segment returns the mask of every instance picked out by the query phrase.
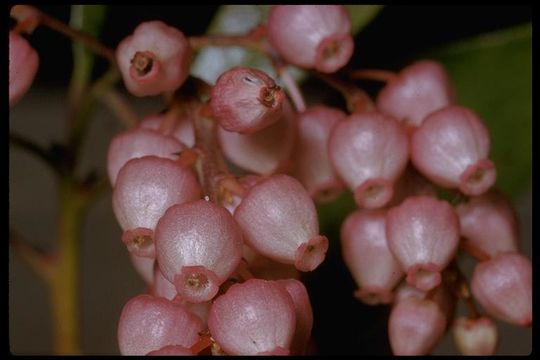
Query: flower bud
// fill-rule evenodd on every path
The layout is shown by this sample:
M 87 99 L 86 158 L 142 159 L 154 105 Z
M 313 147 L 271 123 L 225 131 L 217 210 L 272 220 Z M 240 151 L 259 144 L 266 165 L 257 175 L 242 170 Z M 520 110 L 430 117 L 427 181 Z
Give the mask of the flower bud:
M 226 198 L 222 199 L 221 204 L 224 208 L 225 207 L 233 216 L 236 209 L 242 200 L 241 196 L 235 193 L 231 193 L 230 198 Z M 237 178 L 238 184 L 247 192 L 250 188 L 264 178 L 262 176 L 254 175 L 247 175 Z M 248 257 L 251 255 L 252 249 L 249 249 L 248 252 L 249 252 Z M 248 260 L 245 256 L 244 259 Z
M 337 125 L 330 136 L 328 145 L 331 160 L 337 172 L 354 192 L 354 197 L 358 206 L 368 208 L 378 208 L 387 204 L 393 196 L 393 185 L 404 171 L 408 160 L 408 139 L 405 130 L 393 118 L 377 113 L 355 113 Z
M 388 326 L 389 336 L 391 348 L 394 355 L 424 355 L 429 353 L 437 344 L 442 339 L 446 325 L 446 320 L 444 315 L 439 308 L 433 301 L 408 298 L 397 303 L 393 308 L 390 314 Z
M 211 307 L 208 319 L 208 327 L 213 337 L 222 349 L 229 355 L 247 355 L 268 354 L 283 355 L 289 353 L 289 348 L 294 335 L 296 319 L 295 308 L 292 298 L 283 286 L 275 282 L 257 279 L 251 279 L 243 283 L 232 285 L 225 294 L 218 297 Z
M 334 170 L 329 156 L 327 143 L 332 129 L 341 121 L 345 118 L 345 113 L 337 109 L 324 106 L 315 106 L 298 115 L 297 119 L 298 125 L 298 136 L 294 153 L 296 157 L 295 162 L 295 176 L 304 186 L 308 191 L 311 197 L 317 201 L 324 202 L 332 200 L 342 192 L 343 188 L 343 184 Z
M 253 68 L 235 67 L 222 74 L 217 80 L 215 85 L 212 89 L 210 104 L 214 117 L 225 130 L 238 133 L 249 134 L 259 131 L 278 121 L 282 116 L 283 111 L 282 107 L 285 95 L 279 86 L 264 72 Z
M 307 290 L 303 283 L 294 279 L 285 279 L 283 280 L 278 280 L 277 283 L 283 286 L 290 295 L 295 307 L 296 321 L 295 333 L 290 347 L 292 355 L 305 355 L 313 326 L 313 313 L 312 308 Z
M 185 301 L 183 301 L 184 306 L 190 311 L 198 317 L 206 324 L 207 324 L 208 314 L 212 303 L 213 302 L 209 301 L 198 303 L 192 303 Z M 180 299 L 176 298 L 175 300 L 176 302 Z
M 140 295 L 128 301 L 122 310 L 118 326 L 118 344 L 122 355 L 145 355 L 152 351 L 158 350 L 168 345 L 179 345 L 188 348 L 194 345 L 199 339 L 198 333 L 204 329 L 204 324 L 199 318 L 192 314 L 183 306 L 165 299 L 146 295 Z
M 160 21 L 149 21 L 139 24 L 133 34 L 125 38 L 117 47 L 116 54 L 119 69 L 121 73 L 126 87 L 133 95 L 140 96 L 156 95 L 168 91 L 173 91 L 179 88 L 188 77 L 192 51 L 187 39 L 181 31 Z
M 457 298 L 451 290 L 444 283 L 429 291 L 424 291 L 410 285 L 404 281 L 394 289 L 394 302 L 396 303 L 404 300 L 408 298 L 414 298 L 422 300 L 429 300 L 433 302 L 438 306 L 440 310 L 445 316 L 447 325 L 451 324 L 454 317 Z
M 532 322 L 532 268 L 530 260 L 521 254 L 513 252 L 498 253 L 494 258 L 476 265 L 471 282 L 471 286 L 472 292 L 475 298 L 489 314 L 499 319 L 509 323 L 524 326 L 530 326 Z
M 459 204 L 456 209 L 460 219 L 461 234 L 472 244 L 490 256 L 494 256 L 500 252 L 511 251 L 518 252 L 518 226 L 516 216 L 509 201 L 500 193 L 490 192 L 477 197 L 473 197 L 466 203 Z
M 351 35 L 351 21 L 344 6 L 340 5 L 276 5 L 271 8 L 268 17 L 268 38 L 271 44 L 287 62 L 305 68 L 312 68 L 325 73 L 332 73 L 343 67 L 352 56 L 354 48 L 354 42 Z
M 496 177 L 496 170 L 492 161 L 488 159 L 490 147 L 490 140 L 488 131 L 482 121 L 477 114 L 466 108 L 455 106 L 449 106 L 428 115 L 420 127 L 413 132 L 411 139 L 411 158 L 414 165 L 421 173 L 438 185 L 449 188 L 457 188 L 467 195 L 479 195 L 486 191 L 494 184 Z
M 182 356 L 184 355 L 189 356 L 194 355 L 189 348 L 184 347 L 179 345 L 169 345 L 157 350 L 153 351 L 147 354 L 147 356 Z
M 308 193 L 296 179 L 286 175 L 274 175 L 265 180 L 261 181 L 251 188 L 235 211 L 234 217 L 242 229 L 245 241 L 257 251 L 273 260 L 294 265 L 299 271 L 312 271 L 323 261 L 328 247 L 328 238 L 319 235 L 319 227 L 316 209 Z
M 19 34 L 11 30 L 9 33 L 9 106 L 12 107 L 24 96 L 31 86 L 37 72 L 39 65 L 39 57 L 37 53 L 30 45 L 26 39 Z
M 371 211 L 357 211 L 349 215 L 342 224 L 341 235 L 342 254 L 346 265 L 359 288 L 354 294 L 357 298 L 367 304 L 372 305 L 392 302 L 393 298 L 392 290 L 402 277 L 403 273 L 400 265 L 389 250 L 386 235 L 386 210 L 373 210 Z
M 466 355 L 476 355 L 482 356 L 493 355 L 495 352 L 498 340 L 498 332 L 495 323 L 487 317 L 483 317 L 475 319 L 471 319 L 464 317 L 460 317 L 453 323 L 453 340 L 455 345 L 461 354 Z
M 241 231 L 228 211 L 222 207 L 203 200 L 200 200 L 170 207 L 161 218 L 156 226 L 155 235 L 157 259 L 160 269 L 165 277 L 175 285 L 180 296 L 188 301 L 197 303 L 206 301 L 211 299 L 216 295 L 220 285 L 232 274 L 241 259 L 242 249 L 242 236 Z
M 285 101 L 283 108 L 283 115 L 277 122 L 257 132 L 250 134 L 242 134 L 227 131 L 218 126 L 218 138 L 225 157 L 235 165 L 247 171 L 263 175 L 270 175 L 286 165 L 292 154 L 296 132 L 295 116 L 291 105 Z
M 194 146 L 195 142 L 195 133 L 193 123 L 190 118 L 177 117 L 175 119 L 174 126 L 170 129 L 165 129 L 167 134 L 175 138 L 180 142 L 186 146 L 190 148 Z M 165 121 L 165 115 L 159 115 L 157 114 L 148 116 L 139 122 L 138 128 L 151 129 L 151 130 L 160 131 L 164 121 Z
M 379 94 L 377 100 L 377 106 L 379 110 L 390 115 L 403 122 L 411 126 L 418 127 L 429 113 L 455 103 L 455 91 L 451 83 L 449 76 L 443 66 L 438 62 L 427 60 L 423 60 L 414 63 L 401 71 L 396 78 L 389 81 Z
M 445 268 L 456 253 L 459 241 L 459 220 L 454 210 L 447 202 L 438 200 L 429 196 L 415 196 L 407 199 L 400 205 L 389 210 L 387 214 L 386 234 L 389 248 L 402 267 L 407 273 L 407 282 L 420 289 L 428 291 L 441 283 L 441 271 Z
M 167 136 L 155 131 L 140 128 L 136 128 L 118 134 L 111 140 L 108 151 L 107 160 L 107 167 L 109 179 L 113 187 L 115 184 L 118 173 L 123 166 L 131 159 L 152 155 L 163 158 L 174 160 L 178 159 L 178 154 L 185 149 L 184 145 L 171 136 Z
M 152 290 L 152 295 L 158 297 L 162 297 L 167 299 L 173 301 L 178 294 L 175 285 L 165 278 L 159 267 L 156 262 L 154 269 L 153 275 Z
M 154 280 L 154 267 L 155 259 L 151 258 L 138 256 L 131 252 L 129 252 L 130 259 L 132 264 L 137 272 L 148 285 L 152 284 Z
M 154 229 L 159 219 L 170 206 L 198 199 L 201 195 L 200 187 L 192 171 L 171 160 L 152 156 L 146 156 L 141 158 L 133 159 L 126 163 L 119 172 L 116 184 L 113 190 L 113 210 L 119 224 L 124 231 L 122 238 L 129 250 L 140 256 L 155 257 L 154 236 Z

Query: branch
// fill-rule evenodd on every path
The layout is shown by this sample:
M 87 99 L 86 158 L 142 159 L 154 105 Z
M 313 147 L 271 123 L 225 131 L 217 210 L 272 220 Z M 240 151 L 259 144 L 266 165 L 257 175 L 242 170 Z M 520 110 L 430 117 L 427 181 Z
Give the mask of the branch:
M 30 15 L 41 25 L 45 26 L 64 35 L 77 42 L 113 63 L 116 63 L 115 51 L 107 47 L 102 44 L 93 37 L 83 32 L 73 29 L 68 25 L 40 11 L 35 7 L 27 5 L 16 5 L 11 10 L 10 15 L 17 20 L 26 20 Z
M 372 100 L 366 92 L 350 83 L 342 80 L 334 75 L 326 74 L 315 71 L 311 71 L 312 74 L 325 82 L 340 92 L 346 101 L 348 110 L 352 113 L 369 111 L 374 110 L 375 106 Z
M 462 300 L 466 306 L 469 318 L 474 319 L 480 317 L 480 313 L 477 309 L 473 299 L 467 279 L 461 270 L 458 266 L 456 261 L 454 259 L 449 265 L 445 271 L 446 281 L 450 286 L 456 297 Z
M 38 158 L 44 161 L 44 163 L 50 167 L 57 175 L 61 175 L 62 171 L 62 167 L 50 152 L 42 148 L 38 145 L 30 140 L 20 135 L 10 133 L 10 142 L 14 145 L 20 148 L 25 150 L 34 155 Z
M 397 78 L 397 74 L 394 72 L 386 70 L 374 69 L 362 69 L 356 70 L 351 71 L 347 74 L 350 79 L 362 79 L 378 81 L 386 83 L 393 80 Z
M 266 28 L 262 25 L 254 27 L 249 33 L 242 35 L 214 35 L 192 36 L 188 38 L 189 43 L 194 51 L 206 46 L 239 46 L 255 50 L 264 53 L 263 44 L 263 40 L 266 35 Z
M 100 101 L 101 100 L 113 111 L 116 116 L 120 121 L 126 128 L 130 128 L 136 125 L 138 121 L 136 114 L 119 92 L 112 88 L 110 89 L 100 96 Z
M 54 276 L 55 264 L 54 257 L 45 253 L 30 245 L 25 241 L 24 241 L 20 235 L 15 232 L 10 230 L 10 238 L 9 242 L 14 251 L 22 257 L 44 281 L 51 285 Z

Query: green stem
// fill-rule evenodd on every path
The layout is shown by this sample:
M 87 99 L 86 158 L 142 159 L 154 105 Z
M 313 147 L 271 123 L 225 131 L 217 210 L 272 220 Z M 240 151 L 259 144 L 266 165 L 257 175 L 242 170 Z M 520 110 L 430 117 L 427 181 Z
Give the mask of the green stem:
M 79 311 L 79 260 L 80 255 L 79 248 L 82 222 L 85 210 L 89 202 L 87 197 L 81 195 L 73 180 L 65 176 L 60 182 L 60 207 L 58 227 L 58 242 L 57 259 L 54 276 L 51 283 L 51 296 L 53 311 L 54 337 L 54 351 L 58 354 L 80 354 Z
M 103 97 L 107 92 L 119 79 L 120 75 L 116 67 L 110 67 L 109 70 L 93 83 L 88 93 L 81 102 L 78 107 L 75 119 L 73 119 L 69 139 L 69 148 L 75 159 L 79 157 L 80 146 L 84 137 L 89 118 L 93 111 L 97 99 Z
M 60 163 L 51 155 L 50 151 L 45 150 L 37 144 L 30 140 L 20 135 L 14 133 L 10 133 L 10 142 L 14 145 L 18 147 L 27 151 L 35 156 L 40 159 L 47 165 L 58 175 L 62 173 L 62 167 Z

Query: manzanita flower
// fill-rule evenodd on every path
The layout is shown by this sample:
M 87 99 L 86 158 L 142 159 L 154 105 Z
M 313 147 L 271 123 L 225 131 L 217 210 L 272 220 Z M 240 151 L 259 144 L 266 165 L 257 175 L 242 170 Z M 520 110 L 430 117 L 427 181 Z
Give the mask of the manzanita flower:
M 211 307 L 208 319 L 208 327 L 213 337 L 222 349 L 229 355 L 288 355 L 290 346 L 294 335 L 296 319 L 294 302 L 285 287 L 276 282 L 257 279 L 251 279 L 243 283 L 232 285 L 225 294 L 218 297 Z
M 175 285 L 178 292 L 181 297 L 191 302 L 203 302 L 211 299 L 216 295 L 220 285 L 232 274 L 241 259 L 242 251 L 242 232 L 230 214 L 225 208 L 204 200 L 199 200 L 170 207 L 161 218 L 156 226 L 155 234 L 157 261 L 164 276 Z
M 530 326 L 532 322 L 532 266 L 530 260 L 521 254 L 514 252 L 506 252 L 497 254 L 494 258 L 477 264 L 475 268 L 471 282 L 471 286 L 472 292 L 475 298 L 489 314 L 501 320 L 514 324 L 524 326 Z
M 442 338 L 446 325 L 446 318 L 438 306 L 432 300 L 422 300 L 414 298 L 408 298 L 399 302 L 393 307 L 389 318 L 388 329 L 391 348 L 394 355 L 424 355 L 429 353 Z
M 393 295 L 392 290 L 403 276 L 403 270 L 389 249 L 386 236 L 386 210 L 372 210 L 370 211 L 356 211 L 349 215 L 342 224 L 341 233 L 341 240 L 342 252 L 345 263 L 359 288 L 355 293 L 356 297 L 365 303 L 370 305 L 393 302 Z
M 467 241 L 485 253 L 489 256 L 495 256 L 498 252 L 513 251 L 518 251 L 518 226 L 516 216 L 509 201 L 502 194 L 494 192 L 489 192 L 479 196 L 473 197 L 466 203 L 459 204 L 456 209 L 460 219 L 461 234 L 465 237 Z
M 129 252 L 130 259 L 133 266 L 137 272 L 142 278 L 146 284 L 151 285 L 154 280 L 154 272 L 155 258 L 144 257 L 135 255 L 133 252 Z
M 148 21 L 138 25 L 133 34 L 125 38 L 117 47 L 116 54 L 119 69 L 121 73 L 126 87 L 133 95 L 140 96 L 157 95 L 166 91 L 173 91 L 181 86 L 189 74 L 189 67 L 192 51 L 188 41 L 181 31 L 160 21 Z
M 407 273 L 407 282 L 412 285 L 422 290 L 430 290 L 441 283 L 441 272 L 456 254 L 459 241 L 459 220 L 453 208 L 448 203 L 429 196 L 415 196 L 407 199 L 400 205 L 389 210 L 387 215 L 386 234 L 390 250 Z
M 295 307 L 296 321 L 296 325 L 293 339 L 291 344 L 290 351 L 292 355 L 305 355 L 313 326 L 313 312 L 308 293 L 303 283 L 295 279 L 283 279 L 276 282 L 283 286 L 290 295 Z
M 235 67 L 221 74 L 212 90 L 210 104 L 214 117 L 225 130 L 246 134 L 253 133 L 263 129 L 276 122 L 282 117 L 283 111 L 284 92 L 266 73 L 258 69 L 242 67 Z
M 455 101 L 455 92 L 445 68 L 438 62 L 427 60 L 422 60 L 414 63 L 404 68 L 394 79 L 390 80 L 380 92 L 377 99 L 377 106 L 379 110 L 392 116 L 408 125 L 415 127 L 420 126 L 425 117 L 432 112 L 454 103 Z
M 490 147 L 490 139 L 488 131 L 483 122 L 473 111 L 463 107 L 449 106 L 432 113 L 427 116 L 420 127 L 413 132 L 411 139 L 411 158 L 414 165 L 421 173 L 435 183 L 443 187 L 456 188 L 468 195 L 479 195 L 488 190 L 494 183 L 496 179 L 496 170 L 492 161 L 488 158 Z
M 247 171 L 262 175 L 269 175 L 286 166 L 290 160 L 293 150 L 296 133 L 295 115 L 291 106 L 287 100 L 283 107 L 283 115 L 277 122 L 257 132 L 249 134 L 242 134 L 228 131 L 218 126 L 218 137 L 221 148 L 226 158 L 235 165 Z
M 39 57 L 36 51 L 31 46 L 26 39 L 19 34 L 11 30 L 9 33 L 9 106 L 11 107 L 15 105 L 23 96 L 27 92 L 31 85 L 37 72 L 39 64 Z
M 332 73 L 343 67 L 351 58 L 354 48 L 354 42 L 351 34 L 351 22 L 345 7 L 341 5 L 276 5 L 271 8 L 268 17 L 268 37 L 271 44 L 287 62 L 305 68 L 312 68 L 325 73 Z
M 196 355 L 188 348 L 184 347 L 180 345 L 169 345 L 157 350 L 151 351 L 151 352 L 146 355 L 148 356 L 187 356 Z
M 123 308 L 118 325 L 118 344 L 122 355 L 145 355 L 152 351 L 158 350 L 169 345 L 178 345 L 188 348 L 194 345 L 199 339 L 198 333 L 204 330 L 204 323 L 183 306 L 160 297 L 155 297 L 148 295 L 139 295 L 129 301 Z
M 109 178 L 111 185 L 115 185 L 118 173 L 125 163 L 132 159 L 152 155 L 162 158 L 167 158 L 172 160 L 176 160 L 180 152 L 184 150 L 185 146 L 173 137 L 164 135 L 156 131 L 140 128 L 136 128 L 119 133 L 111 140 L 108 151 L 107 160 L 107 169 Z
M 164 134 L 170 135 L 189 148 L 193 147 L 195 143 L 195 133 L 193 123 L 191 118 L 178 116 L 172 124 L 173 125 L 171 129 L 163 129 L 165 130 Z M 166 115 L 159 115 L 150 115 L 141 120 L 138 124 L 138 128 L 150 129 L 158 131 L 161 131 Z
M 393 193 L 393 185 L 404 171 L 408 160 L 408 138 L 404 129 L 394 118 L 375 112 L 368 113 L 355 113 L 337 125 L 330 136 L 328 145 L 330 157 L 337 172 L 354 193 L 355 202 L 361 207 L 370 208 L 378 208 L 384 206 L 391 200 Z
M 490 318 L 486 317 L 475 318 L 459 317 L 454 322 L 452 331 L 453 339 L 455 345 L 462 355 L 476 355 L 481 356 L 494 355 L 498 341 L 498 333 L 496 325 Z
M 113 210 L 119 224 L 124 231 L 122 238 L 129 250 L 140 256 L 155 257 L 154 236 L 154 229 L 158 221 L 168 208 L 173 205 L 199 199 L 202 193 L 196 178 L 192 171 L 174 161 L 154 156 L 146 156 L 128 161 L 122 168 L 118 174 L 117 180 L 113 190 Z
M 441 312 L 445 315 L 447 326 L 451 325 L 454 317 L 457 299 L 457 298 L 453 290 L 449 289 L 449 286 L 444 283 L 429 291 L 422 290 L 410 285 L 406 281 L 402 281 L 394 290 L 394 304 L 409 298 L 413 298 L 423 300 L 430 300 L 438 306 Z
M 346 115 L 338 109 L 320 105 L 308 108 L 308 109 L 297 116 L 298 130 L 298 134 L 294 153 L 295 157 L 295 176 L 303 184 L 310 194 L 313 199 L 320 202 L 330 201 L 339 195 L 343 189 L 344 185 L 334 169 L 329 156 L 327 143 L 331 132 L 336 125 L 341 121 L 345 119 Z
M 234 217 L 242 229 L 245 241 L 258 252 L 274 260 L 290 264 L 294 264 L 297 269 L 303 271 L 312 271 L 323 261 L 328 247 L 328 239 L 324 236 L 319 235 L 319 226 L 316 209 L 312 200 L 307 192 L 297 180 L 287 175 L 274 175 L 265 180 L 261 181 L 251 188 L 235 211 Z
M 172 301 L 175 299 L 178 294 L 175 285 L 172 283 L 164 276 L 156 262 L 154 267 L 152 287 L 152 294 L 157 297 L 162 297 Z
M 243 198 L 238 194 L 231 191 L 230 197 L 224 197 L 221 202 L 221 206 L 225 207 L 233 216 L 236 209 L 241 202 Z M 239 186 L 240 186 L 247 192 L 250 188 L 263 179 L 263 176 L 253 175 L 246 175 L 240 177 L 236 180 Z M 246 249 L 249 253 L 248 257 L 255 254 L 252 249 Z M 244 243 L 244 248 L 248 247 Z M 249 259 L 244 256 L 247 261 Z

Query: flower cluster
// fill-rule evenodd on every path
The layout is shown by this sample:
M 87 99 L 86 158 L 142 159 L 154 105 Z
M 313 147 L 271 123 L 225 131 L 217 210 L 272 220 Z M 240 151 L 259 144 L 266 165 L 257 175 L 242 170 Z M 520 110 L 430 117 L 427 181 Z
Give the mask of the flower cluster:
M 344 5 L 280 5 L 271 7 L 263 30 L 245 36 L 274 64 L 276 77 L 257 69 L 238 65 L 223 72 L 212 85 L 188 75 L 196 48 L 194 40 L 161 21 L 145 21 L 116 46 L 115 59 L 126 89 L 137 97 L 164 95 L 166 110 L 141 118 L 135 126 L 116 135 L 109 145 L 107 161 L 108 178 L 113 189 L 112 206 L 134 266 L 149 285 L 148 292 L 134 297 L 124 306 L 118 324 L 118 345 L 123 355 L 306 355 L 314 319 L 307 289 L 299 279 L 302 272 L 315 271 L 324 260 L 330 243 L 320 231 L 315 203 L 330 202 L 349 189 L 358 209 L 347 216 L 341 227 L 342 256 L 358 287 L 352 296 L 369 305 L 390 304 L 392 308 L 387 326 L 392 351 L 398 355 L 427 355 L 450 328 L 458 350 L 464 354 L 494 354 L 497 343 L 496 319 L 524 327 L 532 324 L 532 269 L 530 260 L 519 253 L 517 224 L 511 205 L 502 194 L 493 189 L 497 175 L 494 162 L 490 158 L 490 134 L 479 114 L 456 103 L 456 93 L 444 66 L 432 60 L 419 60 L 388 78 L 374 101 L 357 88 L 353 96 L 345 90 L 350 112 L 319 103 L 306 105 L 285 67 L 292 65 L 336 84 L 335 72 L 345 70 L 354 50 L 351 23 Z M 13 106 L 30 87 L 39 63 L 37 54 L 17 31 L 10 31 L 9 106 Z M 462 249 L 477 260 L 470 282 L 461 271 L 456 260 Z M 458 298 L 470 308 L 467 316 L 454 317 Z M 443 191 L 457 195 L 458 201 L 444 200 Z M 476 310 L 475 301 L 483 307 L 485 314 Z

